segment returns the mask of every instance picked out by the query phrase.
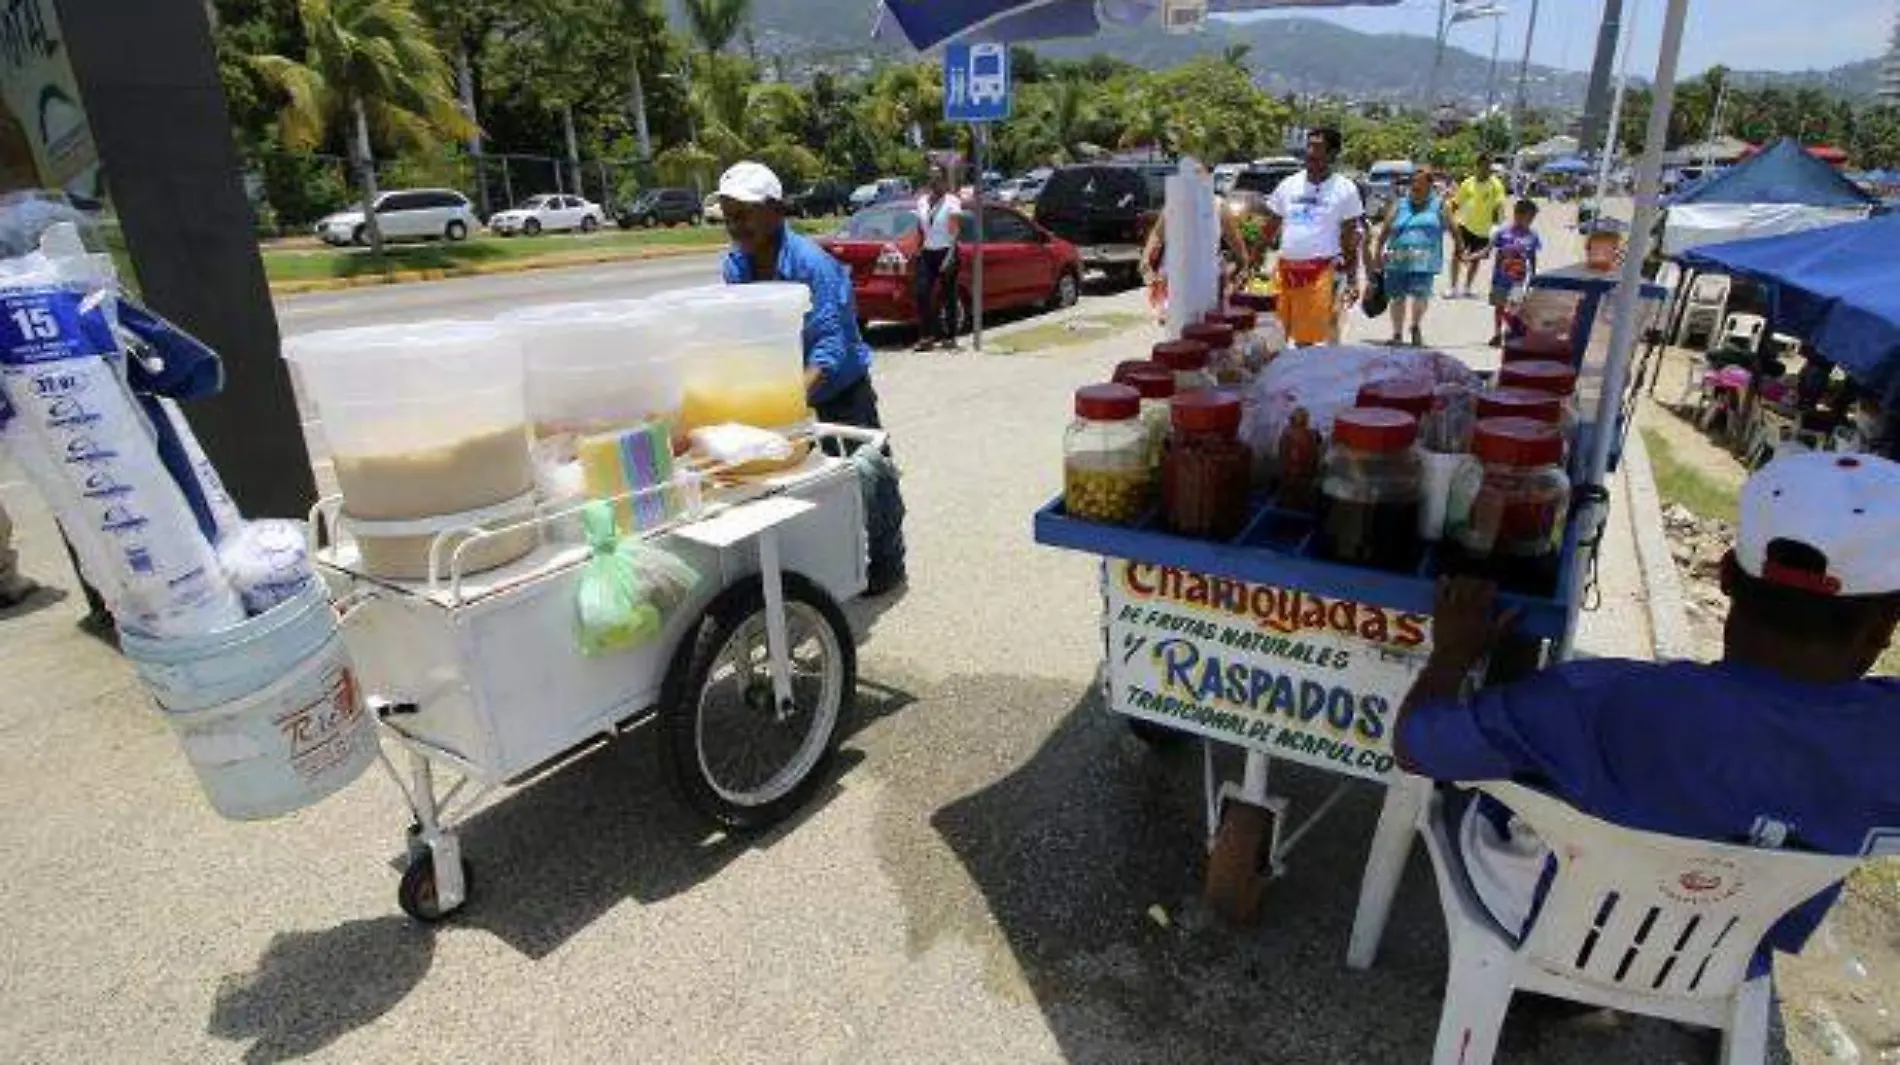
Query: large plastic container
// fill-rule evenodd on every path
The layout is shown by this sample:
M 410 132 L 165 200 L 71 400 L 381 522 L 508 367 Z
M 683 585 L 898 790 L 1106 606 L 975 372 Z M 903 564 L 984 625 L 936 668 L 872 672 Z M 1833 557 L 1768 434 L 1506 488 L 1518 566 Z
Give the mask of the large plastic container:
M 375 759 L 378 747 L 373 716 L 364 707 L 324 584 L 312 580 L 303 593 L 248 621 L 199 637 L 160 640 L 128 632 L 121 634 L 122 649 L 174 731 L 212 806 L 227 819 L 250 820 L 276 817 L 310 805 L 354 781 Z
M 683 389 L 679 419 L 681 432 L 729 422 L 776 430 L 801 425 L 811 417 L 804 381 L 803 321 L 810 306 L 810 293 L 805 285 L 774 282 L 695 290 L 658 301 L 681 327 L 679 366 Z
M 497 319 L 520 339 L 525 363 L 527 414 L 537 440 L 583 436 L 626 429 L 652 420 L 676 420 L 684 390 L 679 368 L 682 327 L 674 308 L 650 300 L 618 300 L 537 306 L 510 312 Z
M 514 331 L 494 324 L 448 320 L 312 333 L 286 342 L 285 355 L 297 368 L 322 421 L 344 501 L 345 524 L 367 523 L 354 528 L 365 570 L 375 576 L 412 580 L 428 576 L 430 547 L 438 532 L 473 523 L 466 516 L 484 511 L 487 526 L 510 524 L 532 514 L 534 479 L 530 458 L 523 350 Z M 531 551 L 537 540 L 532 527 L 485 539 L 462 554 L 461 570 L 466 573 L 500 566 Z M 371 533 L 375 523 L 407 523 L 403 535 Z M 441 525 L 435 529 L 415 529 L 414 523 Z

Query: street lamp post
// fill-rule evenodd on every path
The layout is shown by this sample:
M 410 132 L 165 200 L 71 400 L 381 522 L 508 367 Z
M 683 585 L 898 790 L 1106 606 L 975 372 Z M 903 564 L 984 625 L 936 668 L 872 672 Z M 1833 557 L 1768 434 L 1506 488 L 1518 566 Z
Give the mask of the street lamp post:
M 1427 114 L 1426 128 L 1420 154 L 1425 154 L 1436 131 L 1439 80 L 1450 29 L 1458 23 L 1487 18 L 1497 19 L 1507 12 L 1505 7 L 1498 3 L 1481 0 L 1449 0 L 1440 0 L 1434 58 L 1425 99 Z M 1495 75 L 1497 39 L 1494 33 L 1493 65 L 1492 74 Z
M 1531 10 L 1525 36 L 1510 127 L 1510 165 L 1515 173 L 1517 165 L 1517 154 L 1521 146 L 1521 130 L 1525 115 L 1528 70 L 1539 12 L 1539 0 L 1531 0 Z

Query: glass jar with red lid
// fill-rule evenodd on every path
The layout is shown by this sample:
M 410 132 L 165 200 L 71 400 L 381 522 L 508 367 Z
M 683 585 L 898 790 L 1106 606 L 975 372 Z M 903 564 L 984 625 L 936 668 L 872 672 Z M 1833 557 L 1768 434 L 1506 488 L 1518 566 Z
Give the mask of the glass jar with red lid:
M 1175 377 L 1172 371 L 1157 363 L 1141 363 L 1131 365 L 1118 382 L 1135 388 L 1141 396 L 1140 417 L 1147 435 L 1150 463 L 1158 472 L 1170 434 L 1171 420 L 1170 405 L 1176 394 Z
M 1432 387 L 1421 383 L 1394 380 L 1381 382 L 1372 382 L 1362 386 L 1357 394 L 1356 406 L 1364 408 L 1380 408 L 1402 411 L 1422 420 L 1433 408 L 1435 395 Z
M 1578 410 L 1575 391 L 1578 380 L 1578 372 L 1566 362 L 1551 360 L 1522 360 L 1504 364 L 1499 371 L 1497 380 L 1500 387 L 1535 391 L 1557 396 L 1561 402 L 1560 429 L 1566 441 L 1571 440 L 1578 421 Z
M 1208 370 L 1219 384 L 1238 384 L 1246 378 L 1240 355 L 1235 346 L 1236 330 L 1223 321 L 1205 321 L 1185 326 L 1182 331 L 1182 339 L 1202 342 L 1208 349 Z
M 1064 439 L 1064 506 L 1070 517 L 1113 524 L 1134 524 L 1146 510 L 1154 492 L 1154 469 L 1149 460 L 1147 431 L 1139 418 L 1141 395 L 1133 386 L 1100 383 L 1077 389 L 1074 398 L 1075 420 L 1069 426 Z
M 1381 408 L 1356 407 L 1340 411 L 1335 417 L 1331 443 L 1320 472 L 1320 523 L 1313 543 L 1317 554 L 1337 561 L 1385 569 L 1410 570 L 1416 563 L 1420 547 L 1419 516 L 1422 482 L 1421 461 L 1416 444 L 1419 421 L 1409 413 Z
M 1562 400 L 1547 393 L 1519 388 L 1505 388 L 1499 387 L 1480 392 L 1476 399 L 1476 415 L 1480 421 L 1490 418 L 1522 418 L 1557 426 L 1561 424 L 1563 405 Z
M 1250 376 L 1264 367 L 1270 356 L 1257 331 L 1259 316 L 1255 311 L 1239 305 L 1230 304 L 1221 310 L 1210 312 L 1207 317 L 1207 321 L 1224 323 L 1234 329 L 1233 350 L 1243 370 Z
M 1170 369 L 1176 376 L 1177 394 L 1214 387 L 1217 382 L 1210 371 L 1209 350 L 1206 343 L 1186 337 L 1157 343 L 1151 350 L 1151 358 Z
M 1236 536 L 1247 523 L 1252 454 L 1237 436 L 1243 414 L 1240 397 L 1217 390 L 1201 390 L 1175 396 L 1171 404 L 1172 433 L 1162 467 L 1162 511 L 1167 527 L 1178 535 L 1225 540 Z
M 1461 470 L 1453 484 L 1450 504 L 1447 570 L 1484 575 L 1511 590 L 1534 594 L 1549 594 L 1554 590 L 1559 568 L 1564 528 L 1569 506 L 1570 484 L 1562 469 L 1563 441 L 1554 425 L 1523 418 L 1481 418 L 1473 431 L 1472 454 L 1477 461 Z

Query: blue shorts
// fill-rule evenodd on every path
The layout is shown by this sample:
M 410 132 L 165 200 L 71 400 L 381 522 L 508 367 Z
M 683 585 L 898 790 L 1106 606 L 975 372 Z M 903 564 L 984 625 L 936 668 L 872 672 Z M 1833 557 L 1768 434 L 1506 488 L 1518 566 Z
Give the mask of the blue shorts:
M 1436 274 L 1422 271 L 1388 271 L 1385 277 L 1385 289 L 1388 299 L 1429 299 L 1433 294 Z

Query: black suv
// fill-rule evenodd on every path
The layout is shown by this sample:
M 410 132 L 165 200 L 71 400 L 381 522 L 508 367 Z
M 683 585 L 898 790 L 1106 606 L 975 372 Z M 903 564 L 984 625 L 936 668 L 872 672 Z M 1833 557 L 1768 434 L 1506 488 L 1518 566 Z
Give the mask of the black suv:
M 677 224 L 682 222 L 698 225 L 704 221 L 702 202 L 693 190 L 682 188 L 662 188 L 644 191 L 616 212 L 616 220 L 621 229 Z
M 1165 164 L 1086 164 L 1060 168 L 1049 177 L 1036 202 L 1036 222 L 1079 247 L 1084 267 L 1103 271 L 1111 280 L 1130 285 L 1138 282 L 1141 251 L 1149 230 L 1165 205 L 1165 179 L 1172 168 Z
M 854 187 L 833 179 L 820 179 L 791 196 L 788 205 L 791 213 L 797 217 L 814 218 L 849 213 L 850 197 Z

